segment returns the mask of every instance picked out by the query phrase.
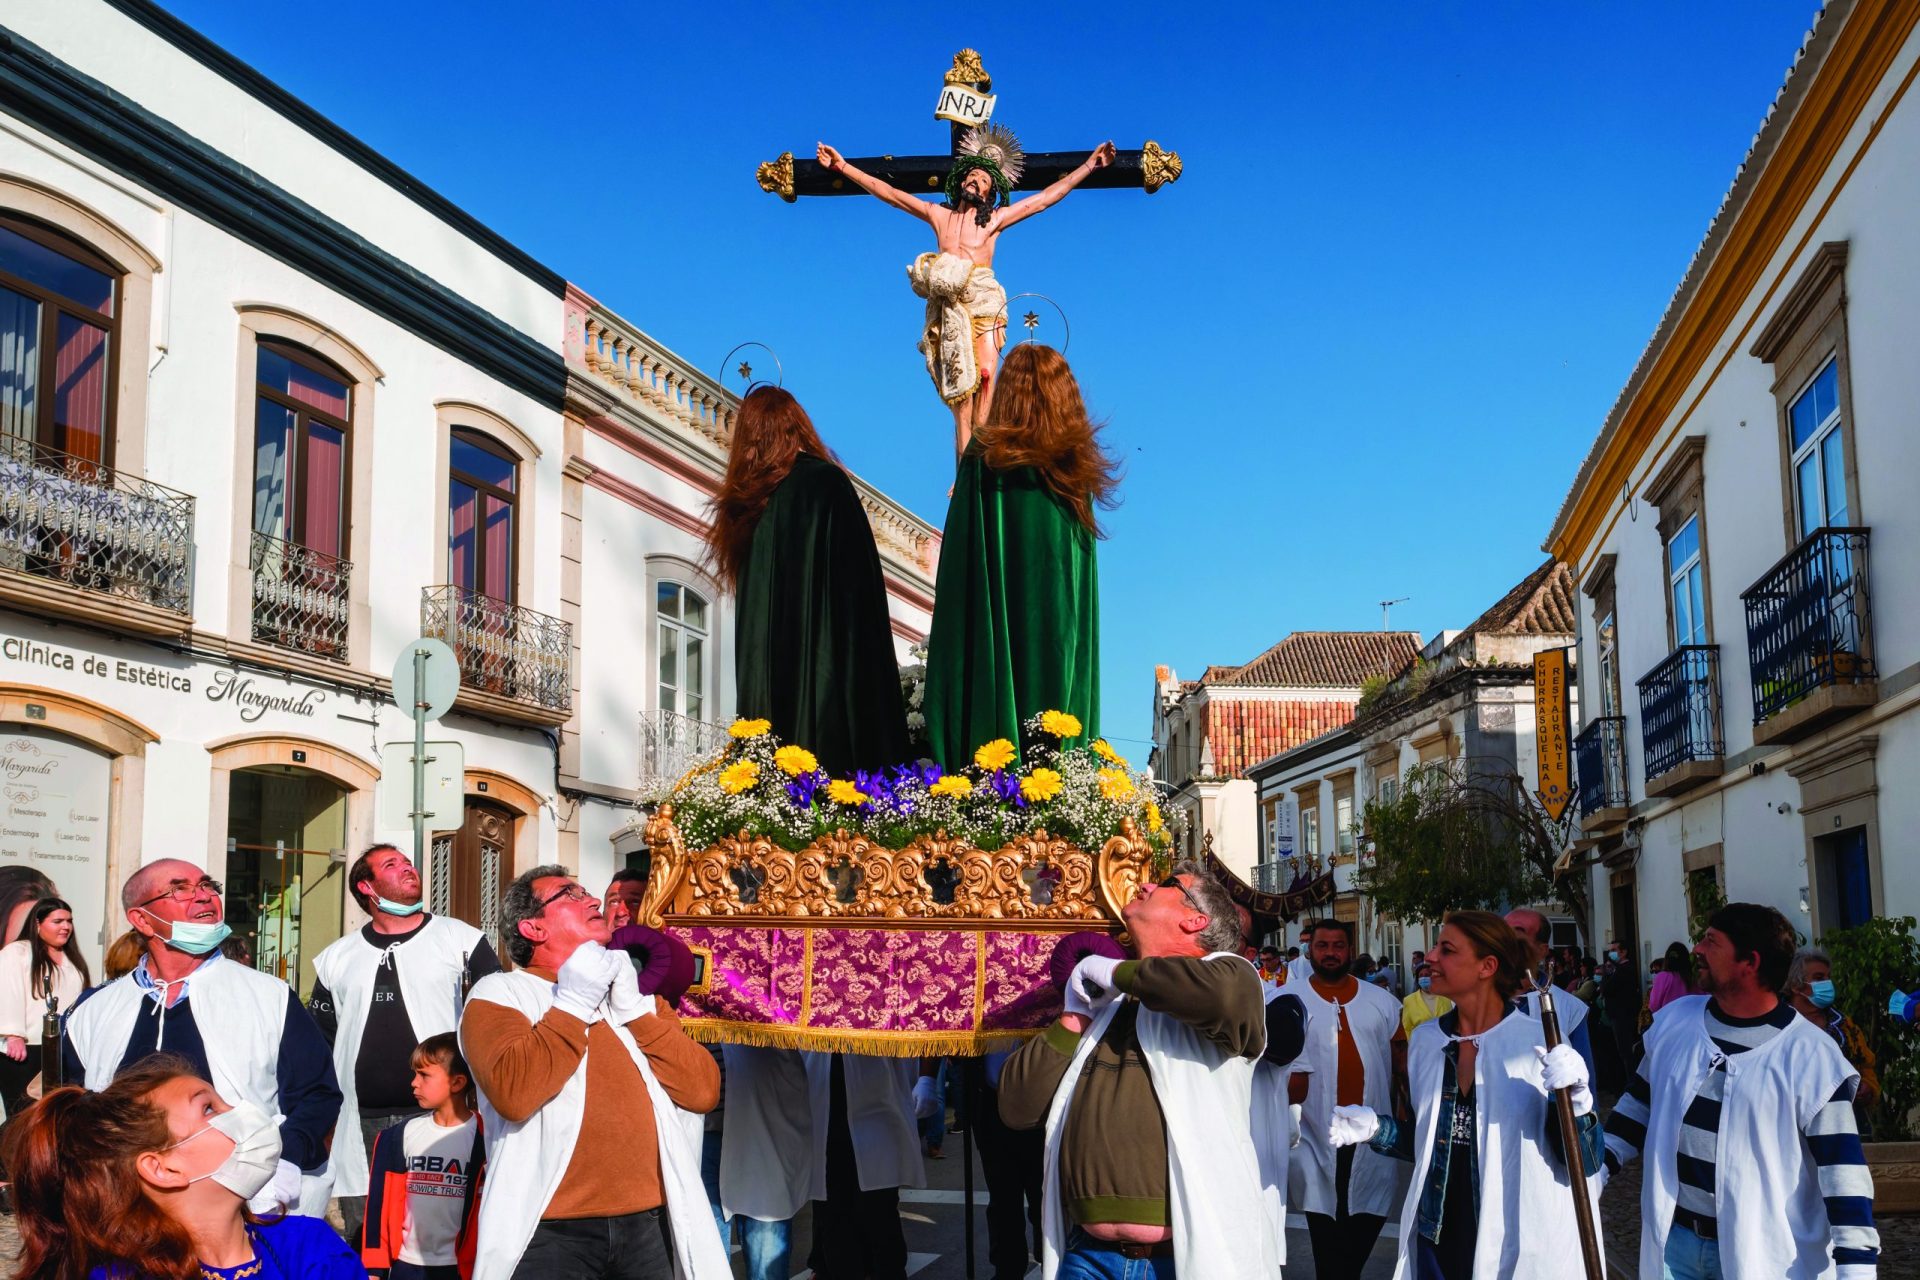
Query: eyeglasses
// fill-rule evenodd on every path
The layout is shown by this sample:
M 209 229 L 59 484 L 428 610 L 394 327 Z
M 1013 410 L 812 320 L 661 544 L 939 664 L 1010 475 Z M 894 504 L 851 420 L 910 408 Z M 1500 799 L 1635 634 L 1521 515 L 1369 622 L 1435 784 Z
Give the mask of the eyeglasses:
M 1194 911 L 1205 914 L 1204 910 L 1191 895 L 1186 888 L 1176 879 L 1170 879 L 1155 886 L 1152 892 L 1156 893 L 1165 888 L 1171 887 L 1176 889 Z
M 217 898 L 223 894 L 222 882 L 209 878 L 203 878 L 197 882 L 178 880 L 172 881 L 166 891 L 134 905 L 142 907 L 166 898 L 183 903 L 192 901 L 203 893 Z
M 538 908 L 542 909 L 563 897 L 576 902 L 592 901 L 594 896 L 578 883 L 570 883 L 547 897 L 539 901 Z

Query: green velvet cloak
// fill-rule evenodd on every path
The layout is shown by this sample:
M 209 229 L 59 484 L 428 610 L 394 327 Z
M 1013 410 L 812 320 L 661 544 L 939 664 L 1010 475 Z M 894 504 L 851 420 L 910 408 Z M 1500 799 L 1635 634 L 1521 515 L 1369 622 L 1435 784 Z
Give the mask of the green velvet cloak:
M 962 460 L 954 486 L 940 553 L 924 706 L 933 758 L 948 770 L 967 766 L 978 746 L 1002 736 L 1021 746 L 1021 722 L 1050 709 L 1070 712 L 1081 720 L 1084 736 L 1069 741 L 1081 745 L 1099 735 L 1098 595 L 1094 536 L 1031 468 L 995 472 L 970 451 Z
M 754 531 L 736 594 L 735 661 L 737 710 L 741 718 L 767 718 L 781 741 L 808 748 L 832 777 L 848 777 L 857 769 L 879 769 L 908 761 L 905 713 L 882 568 L 865 510 L 850 478 L 839 466 L 803 453 L 774 492 Z

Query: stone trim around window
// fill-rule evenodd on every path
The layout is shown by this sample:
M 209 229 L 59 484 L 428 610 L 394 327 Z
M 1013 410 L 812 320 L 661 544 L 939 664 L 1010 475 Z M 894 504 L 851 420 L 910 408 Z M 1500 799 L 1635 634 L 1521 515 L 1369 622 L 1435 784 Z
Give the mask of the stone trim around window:
M 450 399 L 436 401 L 435 481 L 438 495 L 434 503 L 434 584 L 447 582 L 449 502 L 450 434 L 455 426 L 486 437 L 515 459 L 513 576 L 514 604 L 540 609 L 534 600 L 539 564 L 535 556 L 538 484 L 535 470 L 542 451 L 531 437 L 504 416 L 469 401 Z
M 1749 353 L 1773 367 L 1777 438 L 1780 443 L 1782 516 L 1786 550 L 1801 542 L 1796 519 L 1792 456 L 1791 406 L 1830 358 L 1836 362 L 1848 508 L 1855 526 L 1867 524 L 1861 508 L 1846 319 L 1845 271 L 1849 241 L 1828 241 L 1818 248 L 1751 348 Z

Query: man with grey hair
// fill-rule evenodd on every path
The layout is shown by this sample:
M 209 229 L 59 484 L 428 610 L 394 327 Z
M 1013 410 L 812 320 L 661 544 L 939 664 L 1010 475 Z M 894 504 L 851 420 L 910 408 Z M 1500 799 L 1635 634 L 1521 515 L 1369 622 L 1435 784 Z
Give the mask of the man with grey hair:
M 1195 863 L 1182 862 L 1161 883 L 1145 885 L 1123 913 L 1138 958 L 1120 961 L 1094 955 L 1080 962 L 1068 980 L 1062 1017 L 1006 1060 L 998 1087 L 1000 1116 L 1011 1129 L 1045 1128 L 1042 1230 L 1044 1275 L 1100 1275 L 1173 1274 L 1210 1280 L 1270 1280 L 1278 1271 L 1277 1243 L 1268 1229 L 1250 1123 L 1254 1070 L 1265 1044 L 1265 1004 L 1257 971 L 1240 955 L 1241 925 L 1227 890 Z

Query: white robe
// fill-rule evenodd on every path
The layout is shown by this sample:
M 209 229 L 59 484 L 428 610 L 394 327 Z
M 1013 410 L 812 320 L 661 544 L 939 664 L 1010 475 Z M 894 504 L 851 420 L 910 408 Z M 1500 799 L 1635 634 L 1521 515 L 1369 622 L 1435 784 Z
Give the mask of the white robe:
M 1302 1142 L 1292 1154 L 1289 1203 L 1305 1213 L 1334 1216 L 1338 1207 L 1335 1152 L 1328 1142 L 1328 1126 L 1338 1094 L 1338 1006 L 1322 998 L 1309 981 L 1289 983 L 1287 989 L 1300 997 L 1307 1012 L 1306 1044 L 1301 1056 L 1312 1073 L 1301 1117 Z M 1397 999 L 1370 983 L 1357 982 L 1357 995 L 1344 1006 L 1365 1073 L 1363 1103 L 1383 1115 L 1391 1114 L 1392 1061 L 1390 1044 L 1400 1029 L 1401 1004 Z M 1362 1145 L 1354 1151 L 1347 1207 L 1351 1214 L 1392 1215 L 1407 1178 L 1399 1162 Z
M 1557 1123 L 1541 1081 L 1541 1063 L 1533 1049 L 1545 1044 L 1537 1018 L 1515 1013 L 1481 1036 L 1474 1066 L 1476 1165 L 1481 1175 L 1473 1279 L 1586 1280 L 1567 1164 L 1548 1146 L 1547 1127 Z M 1412 1183 L 1400 1215 L 1398 1260 L 1394 1280 L 1411 1280 L 1415 1276 L 1419 1204 L 1435 1145 L 1448 1039 L 1435 1021 L 1416 1027 L 1409 1044 L 1409 1081 L 1415 1108 Z M 1598 1223 L 1601 1174 L 1586 1179 L 1586 1189 Z
M 925 1186 L 925 1174 L 911 1094 L 918 1075 L 918 1060 L 843 1054 L 843 1068 L 848 1120 L 861 1190 Z M 831 1053 L 807 1051 L 802 1054 L 808 1082 L 809 1105 L 813 1116 L 811 1199 L 826 1200 L 826 1145 L 831 1096 Z
M 487 1176 L 480 1201 L 474 1280 L 510 1280 L 570 1163 L 585 1115 L 588 1059 L 584 1054 L 578 1067 L 559 1093 L 522 1122 L 510 1121 L 498 1113 L 482 1091 L 480 1100 L 487 1150 Z M 612 1028 L 640 1071 L 654 1113 L 660 1175 L 666 1202 L 676 1280 L 729 1280 L 731 1273 L 726 1246 L 721 1240 L 700 1175 L 701 1152 L 696 1136 L 656 1078 L 646 1056 L 623 1024 Z M 514 1009 L 537 1023 L 553 1003 L 554 984 L 524 970 L 490 974 L 475 985 L 468 998 Z M 619 1170 L 606 1170 L 606 1176 L 618 1177 Z
M 723 1046 L 725 1077 L 725 1108 L 719 1176 L 720 1198 L 725 1214 L 772 1222 L 790 1221 L 807 1202 L 813 1186 L 814 1140 L 812 1129 L 815 1114 L 809 1096 L 809 1080 L 802 1056 L 797 1050 L 729 1045 Z
M 1834 1276 L 1829 1225 L 1817 1170 L 1801 1135 L 1844 1082 L 1859 1078 L 1828 1034 L 1806 1018 L 1798 1017 L 1763 1045 L 1726 1059 L 1715 1164 L 1715 1205 L 1721 1266 L 1727 1276 L 1813 1280 Z M 1659 1276 L 1677 1196 L 1677 1150 L 1683 1117 L 1720 1053 L 1704 1026 L 1708 996 L 1684 996 L 1665 1005 L 1646 1034 L 1644 1074 L 1652 1082 L 1650 1116 L 1643 1153 L 1640 1275 Z
M 390 948 L 374 947 L 358 929 L 327 946 L 315 959 L 316 977 L 332 996 L 338 1024 L 333 1046 L 333 1064 L 343 1099 L 331 1161 L 335 1196 L 367 1195 L 369 1154 L 362 1139 L 356 1084 L 356 1068 L 378 966 L 386 956 L 393 963 L 416 1044 L 433 1035 L 456 1030 L 460 1011 L 459 987 L 467 958 L 485 937 L 477 928 L 457 919 L 435 915 L 402 942 Z M 398 1056 L 410 1053 L 412 1045 L 382 1046 Z
M 1286 1222 L 1289 1167 L 1293 1129 L 1289 1099 L 1289 1082 L 1294 1068 L 1261 1061 L 1255 1067 L 1251 1101 L 1252 1130 L 1258 1165 L 1261 1198 L 1273 1244 L 1277 1264 L 1284 1265 L 1286 1258 Z M 1269 1005 L 1285 991 L 1283 986 L 1263 982 L 1264 1002 Z
M 1261 1195 L 1259 1163 L 1252 1138 L 1252 1100 L 1255 1060 L 1230 1053 L 1175 1018 L 1142 1008 L 1136 1014 L 1136 1032 L 1162 1112 L 1168 1147 L 1168 1190 L 1176 1275 L 1207 1280 L 1271 1280 L 1278 1268 Z M 1067 1225 L 1058 1172 L 1066 1115 L 1087 1062 L 1123 999 L 1123 995 L 1103 1007 L 1083 1034 L 1052 1101 L 1046 1121 L 1042 1228 L 1044 1280 L 1055 1280 L 1066 1247 Z M 1243 957 L 1220 951 L 1205 958 L 1229 956 L 1246 963 Z

